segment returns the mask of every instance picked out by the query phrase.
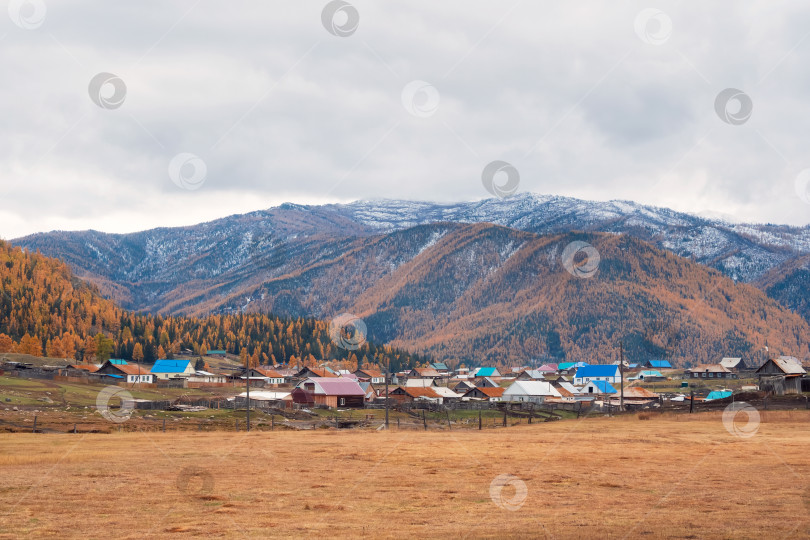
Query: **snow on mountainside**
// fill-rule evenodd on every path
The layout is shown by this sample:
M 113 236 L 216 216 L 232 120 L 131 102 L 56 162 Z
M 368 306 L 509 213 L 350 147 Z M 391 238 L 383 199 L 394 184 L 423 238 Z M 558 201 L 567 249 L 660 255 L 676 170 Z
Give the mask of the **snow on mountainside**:
M 627 234 L 720 271 L 735 280 L 752 283 L 768 291 L 797 291 L 795 276 L 790 287 L 779 287 L 780 276 L 787 278 L 796 261 L 810 253 L 810 227 L 799 228 L 779 225 L 736 224 L 627 201 L 596 202 L 558 196 L 523 193 L 507 199 L 492 199 L 448 204 L 393 200 L 379 200 L 317 206 L 286 204 L 265 210 L 232 216 L 189 227 L 155 229 L 131 234 L 107 234 L 94 231 L 42 233 L 15 240 L 15 244 L 66 260 L 80 277 L 92 281 L 128 308 L 169 312 L 199 312 L 216 308 L 224 297 L 319 263 L 327 264 L 358 240 L 439 222 L 462 223 L 490 223 L 535 234 L 563 234 L 573 231 Z M 387 251 L 385 265 L 399 266 L 442 240 L 445 231 L 438 228 L 406 252 Z M 786 304 L 784 293 L 777 299 Z M 791 299 L 789 308 L 798 305 Z
M 558 196 L 539 195 L 528 193 L 505 199 L 490 199 L 474 202 L 446 204 L 391 200 L 358 201 L 350 204 L 323 206 L 323 210 L 336 212 L 355 222 L 379 231 L 389 231 L 440 221 L 463 223 L 487 222 L 540 234 L 558 233 L 574 230 L 628 233 L 682 256 L 687 257 L 722 271 L 737 281 L 753 282 L 777 266 L 799 255 L 810 253 L 810 227 L 799 228 L 775 225 L 734 224 L 627 201 L 596 202 Z

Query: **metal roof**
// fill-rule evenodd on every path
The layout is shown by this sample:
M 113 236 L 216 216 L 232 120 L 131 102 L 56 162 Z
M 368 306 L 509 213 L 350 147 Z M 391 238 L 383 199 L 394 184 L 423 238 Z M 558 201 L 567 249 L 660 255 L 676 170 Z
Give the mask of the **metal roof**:
M 575 376 L 575 378 L 611 377 L 616 376 L 619 370 L 619 366 L 615 365 L 586 365 L 577 369 Z
M 188 369 L 190 362 L 189 360 L 176 360 L 160 359 L 162 360 L 157 360 L 151 370 L 152 373 L 178 373 L 186 371 Z
M 312 377 L 303 381 L 298 387 L 306 390 L 304 384 L 311 382 L 315 384 L 315 394 L 322 395 L 347 396 L 365 396 L 365 392 L 360 386 L 356 380 L 343 377 Z
M 650 360 L 649 363 L 651 367 L 662 368 L 670 368 L 672 367 L 671 363 L 667 360 Z
M 562 394 L 548 382 L 542 381 L 515 381 L 504 391 L 503 396 L 505 398 L 513 396 L 545 396 L 562 397 Z
M 606 381 L 601 381 L 593 380 L 588 383 L 593 385 L 598 389 L 598 393 L 609 394 L 617 393 L 617 391 L 611 384 Z

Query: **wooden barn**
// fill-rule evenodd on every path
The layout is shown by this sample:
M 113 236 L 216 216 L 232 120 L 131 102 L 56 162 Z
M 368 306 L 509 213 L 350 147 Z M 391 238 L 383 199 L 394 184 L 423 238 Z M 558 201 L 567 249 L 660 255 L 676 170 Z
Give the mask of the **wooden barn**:
M 759 378 L 759 385 L 761 390 L 768 391 L 776 395 L 793 394 L 797 394 L 802 392 L 802 380 L 806 372 L 799 362 L 791 357 L 787 357 L 783 356 L 775 359 L 769 359 L 761 366 L 756 371 Z
M 299 384 L 296 389 L 301 391 L 293 393 L 293 400 L 297 403 L 309 403 L 309 396 L 316 405 L 322 405 L 333 408 L 341 407 L 354 408 L 362 408 L 367 394 L 355 379 L 344 377 L 310 377 Z

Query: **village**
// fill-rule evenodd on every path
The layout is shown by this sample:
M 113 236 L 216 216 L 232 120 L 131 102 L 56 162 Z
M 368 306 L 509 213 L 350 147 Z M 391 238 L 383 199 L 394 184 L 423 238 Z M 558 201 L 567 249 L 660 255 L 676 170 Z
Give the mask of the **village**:
M 270 366 L 246 368 L 224 351 L 212 351 L 204 358 L 160 359 L 150 366 L 112 358 L 98 364 L 59 364 L 53 359 L 41 359 L 37 362 L 0 358 L 0 403 L 5 414 L 33 415 L 33 427 L 6 416 L 0 420 L 10 430 L 45 429 L 49 410 L 82 411 L 84 421 L 88 410 L 109 420 L 110 428 L 131 419 L 156 419 L 158 410 L 163 413 L 162 429 L 166 430 L 166 419 L 184 419 L 206 429 L 251 428 L 250 411 L 254 411 L 253 427 L 268 426 L 264 416 L 271 415 L 271 427 L 303 429 L 328 426 L 340 428 L 384 428 L 395 422 L 396 427 L 479 427 L 537 421 L 551 421 L 596 414 L 607 415 L 643 410 L 693 412 L 695 407 L 720 406 L 742 398 L 752 401 L 791 395 L 799 397 L 810 390 L 810 378 L 799 360 L 789 356 L 774 357 L 754 366 L 740 358 L 722 358 L 715 364 L 705 364 L 686 369 L 675 369 L 668 360 L 655 359 L 640 363 L 591 364 L 584 362 L 544 363 L 535 366 L 452 368 L 440 362 L 387 375 L 379 366 L 363 366 L 353 371 L 322 365 L 318 367 Z M 36 398 L 13 381 L 55 385 L 63 397 L 62 407 L 51 397 L 55 391 Z M 62 424 L 83 425 L 72 414 L 62 419 Z M 68 396 L 83 395 L 81 400 L 71 400 Z

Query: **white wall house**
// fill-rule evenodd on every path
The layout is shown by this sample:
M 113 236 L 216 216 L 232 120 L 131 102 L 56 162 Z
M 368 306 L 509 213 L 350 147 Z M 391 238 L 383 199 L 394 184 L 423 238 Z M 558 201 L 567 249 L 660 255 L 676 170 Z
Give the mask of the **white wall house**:
M 542 403 L 546 397 L 563 397 L 549 382 L 541 381 L 515 381 L 503 392 L 502 401 L 519 402 L 529 402 Z
M 586 365 L 578 368 L 574 376 L 574 385 L 579 386 L 586 384 L 591 381 L 602 381 L 610 383 L 621 383 L 621 373 L 618 365 Z

